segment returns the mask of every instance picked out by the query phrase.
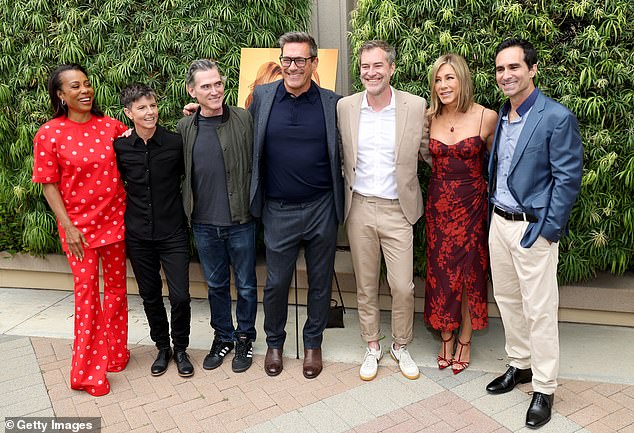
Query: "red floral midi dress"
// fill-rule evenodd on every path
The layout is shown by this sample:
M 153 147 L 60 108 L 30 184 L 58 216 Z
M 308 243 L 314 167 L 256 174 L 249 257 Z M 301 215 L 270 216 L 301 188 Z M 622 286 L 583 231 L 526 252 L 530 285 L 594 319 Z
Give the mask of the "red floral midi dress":
M 426 207 L 427 268 L 424 318 L 426 323 L 435 329 L 447 332 L 457 329 L 462 321 L 461 308 L 463 289 L 466 289 L 472 326 L 475 331 L 488 326 L 487 295 L 488 258 L 487 235 L 487 197 L 486 184 L 483 177 L 485 144 L 479 135 L 459 141 L 452 146 L 431 138 L 429 146 L 433 160 Z

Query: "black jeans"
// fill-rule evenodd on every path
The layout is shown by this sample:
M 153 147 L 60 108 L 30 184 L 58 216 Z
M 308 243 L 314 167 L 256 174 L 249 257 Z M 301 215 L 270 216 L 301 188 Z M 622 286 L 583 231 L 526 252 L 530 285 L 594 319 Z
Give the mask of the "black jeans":
M 170 336 L 166 310 L 163 302 L 160 270 L 162 265 L 167 282 L 171 311 L 171 333 L 172 341 L 175 350 L 184 350 L 188 347 L 190 330 L 191 314 L 189 287 L 189 263 L 190 259 L 188 237 L 187 230 L 181 230 L 168 239 L 157 241 L 136 239 L 127 232 L 126 237 L 127 254 L 133 269 L 150 329 L 150 336 L 159 349 L 170 347 Z

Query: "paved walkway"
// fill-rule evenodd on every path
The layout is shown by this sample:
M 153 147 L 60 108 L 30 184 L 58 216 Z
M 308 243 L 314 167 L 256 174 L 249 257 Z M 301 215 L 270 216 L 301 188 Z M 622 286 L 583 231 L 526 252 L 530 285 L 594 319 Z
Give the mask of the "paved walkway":
M 326 330 L 324 345 L 325 367 L 318 379 L 308 381 L 302 377 L 301 360 L 294 359 L 294 308 L 289 313 L 289 334 L 285 351 L 284 370 L 280 376 L 271 379 L 263 371 L 264 338 L 256 341 L 253 367 L 245 373 L 233 374 L 229 362 L 212 372 L 201 368 L 211 338 L 206 301 L 194 300 L 192 343 L 189 352 L 197 371 L 190 379 L 179 378 L 174 364 L 164 376 L 156 378 L 149 376 L 149 367 L 156 353 L 147 336 L 147 328 L 139 298 L 130 295 L 130 339 L 131 361 L 124 372 L 108 374 L 112 390 L 107 396 L 97 398 L 69 389 L 72 324 L 72 293 L 56 291 L 16 289 L 0 289 L 0 361 L 3 367 L 0 376 L 0 416 L 96 416 L 102 419 L 103 432 L 379 432 L 491 432 L 524 431 L 524 417 L 530 398 L 530 385 L 522 385 L 510 393 L 500 396 L 489 396 L 484 389 L 486 384 L 504 369 L 503 334 L 499 320 L 492 320 L 489 329 L 475 335 L 472 364 L 468 370 L 458 375 L 435 368 L 435 353 L 440 342 L 421 323 L 422 317 L 416 316 L 416 336 L 410 350 L 421 368 L 421 377 L 415 381 L 405 380 L 389 356 L 383 358 L 378 377 L 370 383 L 358 379 L 358 363 L 363 352 L 363 345 L 358 336 L 356 311 L 350 309 L 345 317 L 346 329 Z M 561 324 L 562 346 L 561 381 L 556 394 L 554 419 L 539 432 L 634 432 L 634 328 Z M 389 314 L 382 317 L 384 332 L 389 336 Z M 263 336 L 260 309 L 257 328 Z M 303 323 L 305 311 L 300 308 L 299 322 Z

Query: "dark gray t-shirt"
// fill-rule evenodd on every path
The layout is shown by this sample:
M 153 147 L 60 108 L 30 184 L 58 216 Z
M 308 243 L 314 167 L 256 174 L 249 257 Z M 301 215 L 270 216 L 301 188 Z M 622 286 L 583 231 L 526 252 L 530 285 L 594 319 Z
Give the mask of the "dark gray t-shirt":
M 194 203 L 192 217 L 193 223 L 223 226 L 232 225 L 226 181 L 225 168 L 223 153 L 217 134 L 216 127 L 221 122 L 222 116 L 206 117 L 198 114 L 198 133 L 194 144 L 192 158 L 192 184 Z

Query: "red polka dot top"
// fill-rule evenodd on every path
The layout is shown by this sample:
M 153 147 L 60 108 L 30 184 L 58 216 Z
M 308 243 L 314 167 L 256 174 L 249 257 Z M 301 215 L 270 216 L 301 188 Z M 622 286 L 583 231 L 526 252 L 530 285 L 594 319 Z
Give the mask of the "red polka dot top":
M 34 163 L 32 181 L 38 183 L 57 183 L 63 201 L 70 220 L 81 230 L 91 249 L 124 240 L 125 191 L 117 167 L 113 141 L 128 129 L 123 123 L 107 116 L 101 117 L 92 116 L 90 120 L 84 123 L 73 122 L 64 116 L 50 120 L 39 129 L 34 138 Z M 64 251 L 67 251 L 65 234 L 58 220 L 58 228 Z

